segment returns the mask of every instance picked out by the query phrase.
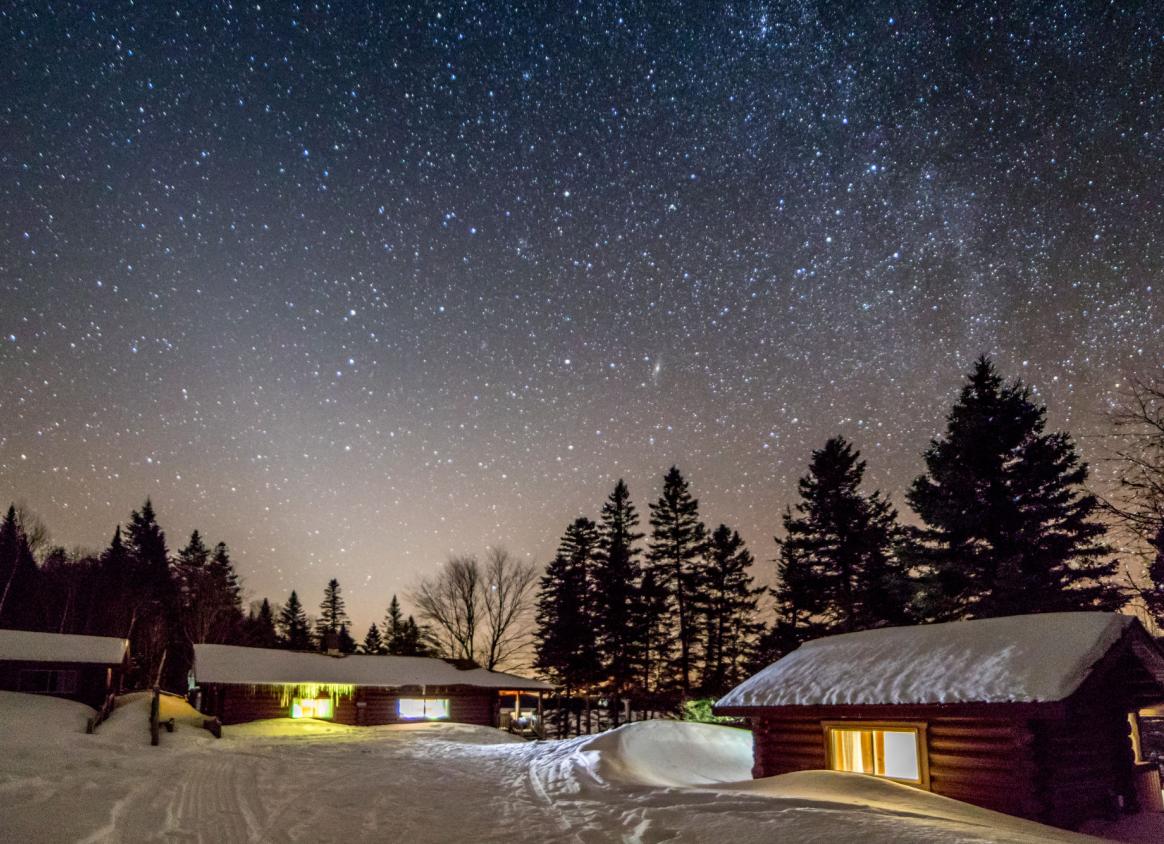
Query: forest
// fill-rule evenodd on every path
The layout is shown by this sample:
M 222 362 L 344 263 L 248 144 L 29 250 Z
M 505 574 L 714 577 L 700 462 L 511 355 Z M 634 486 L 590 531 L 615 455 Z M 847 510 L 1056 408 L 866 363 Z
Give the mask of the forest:
M 772 570 L 763 570 L 731 525 L 705 525 L 690 483 L 676 466 L 668 470 L 644 520 L 621 479 L 592 518 L 581 514 L 566 525 L 554 557 L 540 567 L 493 548 L 481 559 L 469 554 L 441 561 L 405 595 L 414 613 L 406 614 L 396 594 L 389 597 L 384 616 L 357 639 L 337 578 L 324 585 L 317 615 L 311 616 L 297 590 L 278 603 L 265 597 L 247 602 L 227 545 L 208 544 L 197 529 L 173 552 L 149 499 L 113 532 L 102 552 L 71 552 L 50 542 L 48 529 L 32 510 L 12 504 L 0 524 L 0 627 L 124 637 L 131 642 L 130 686 L 186 690 L 194 644 L 207 642 L 350 653 L 439 656 L 498 669 L 531 669 L 557 684 L 566 698 L 600 702 L 615 725 L 624 707 L 669 710 L 723 693 L 754 671 L 812 638 L 879 627 L 1051 611 L 1129 609 L 1164 624 L 1164 381 L 1130 379 L 1126 401 L 1111 413 L 1112 458 L 1118 467 L 1114 491 L 1102 498 L 1088 488 L 1089 470 L 1069 433 L 1047 431 L 1047 409 L 1021 381 L 1005 379 L 982 357 L 967 376 L 940 434 L 923 450 L 924 470 L 904 493 L 914 519 L 904 520 L 884 493 L 864 489 L 865 462 L 855 444 L 837 435 L 811 453 L 794 502 L 772 520 L 778 552 Z

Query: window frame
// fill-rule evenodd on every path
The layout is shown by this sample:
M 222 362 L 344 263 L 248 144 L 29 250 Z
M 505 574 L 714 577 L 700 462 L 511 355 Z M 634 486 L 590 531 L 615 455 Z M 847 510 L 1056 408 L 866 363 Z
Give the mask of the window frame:
M 849 773 L 856 773 L 920 788 L 931 791 L 928 754 L 927 723 L 919 721 L 877 721 L 855 720 L 830 720 L 821 722 L 827 770 Z M 899 778 L 881 774 L 843 771 L 835 767 L 832 734 L 832 730 L 866 731 L 914 732 L 919 778 L 916 780 Z
M 401 696 L 396 698 L 396 712 L 399 719 L 410 722 L 437 721 L 451 721 L 451 703 L 449 697 L 436 697 L 424 696 L 420 697 L 408 696 Z M 421 702 L 423 715 L 406 715 L 401 712 L 400 704 L 404 701 Z M 430 716 L 428 712 L 429 702 L 439 702 L 443 703 L 444 714 Z

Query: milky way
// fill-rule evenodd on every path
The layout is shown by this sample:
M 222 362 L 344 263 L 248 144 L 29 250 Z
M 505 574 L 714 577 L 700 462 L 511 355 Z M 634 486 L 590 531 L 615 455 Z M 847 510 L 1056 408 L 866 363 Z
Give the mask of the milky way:
M 708 520 L 738 526 L 763 561 L 812 448 L 840 431 L 864 450 L 871 481 L 900 498 L 972 359 L 983 352 L 1037 387 L 1055 426 L 1071 428 L 1088 456 L 1122 377 L 1160 367 L 1164 349 L 1164 17 L 1153 3 L 971 4 L 947 14 L 901 3 L 576 4 L 567 14 L 496 4 L 25 3 L 0 13 L 0 499 L 22 499 L 45 518 L 59 543 L 97 546 L 149 494 L 174 547 L 193 526 L 232 545 L 250 594 L 280 599 L 294 586 L 314 604 L 327 578 L 339 577 L 358 622 L 378 617 L 389 596 L 448 554 L 498 543 L 541 561 L 571 517 L 592 514 L 620 475 L 643 511 L 672 462 L 689 476 Z

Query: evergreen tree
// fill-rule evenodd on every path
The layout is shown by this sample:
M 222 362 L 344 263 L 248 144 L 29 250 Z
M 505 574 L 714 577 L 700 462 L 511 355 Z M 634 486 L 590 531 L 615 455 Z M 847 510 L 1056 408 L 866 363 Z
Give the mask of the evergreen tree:
M 278 627 L 285 646 L 292 650 L 309 650 L 312 646 L 309 623 L 304 609 L 294 589 L 279 614 Z
M 355 653 L 356 647 L 356 642 L 350 634 L 346 624 L 341 624 L 337 632 L 338 642 L 338 648 L 341 654 L 349 655 Z
M 245 629 L 246 633 L 245 637 L 247 644 L 254 647 L 267 648 L 274 648 L 279 646 L 279 638 L 276 627 L 274 615 L 269 601 L 264 597 L 256 610 L 253 605 L 246 620 Z
M 151 501 L 147 498 L 140 511 L 132 511 L 128 530 L 128 548 L 132 562 L 133 579 L 130 583 L 134 606 L 130 637 L 130 652 L 134 657 L 135 669 L 131 682 L 141 686 L 148 686 L 160 681 L 172 688 L 182 687 L 189 665 L 182 657 L 184 639 L 178 619 L 178 598 L 177 589 L 172 579 L 165 535 L 158 523 Z M 158 671 L 165 659 L 166 677 L 159 677 Z
M 1148 612 L 1156 619 L 1158 624 L 1164 625 L 1164 523 L 1162 523 L 1150 542 L 1151 550 L 1151 559 L 1148 566 L 1147 573 L 1150 583 L 1149 587 L 1143 591 L 1143 596 Z
M 637 668 L 643 691 L 649 693 L 663 691 L 672 686 L 674 678 L 669 669 L 674 660 L 675 644 L 674 619 L 674 595 L 658 579 L 654 570 L 648 568 L 643 573 L 637 598 L 633 627 L 636 643 Z
M 10 506 L 0 528 L 0 627 L 35 629 L 40 622 L 40 612 L 37 604 L 38 572 L 35 560 L 17 515 L 16 506 Z
M 808 473 L 799 481 L 800 502 L 783 516 L 784 538 L 776 540 L 780 549 L 777 630 L 778 649 L 793 647 L 808 638 L 908 622 L 909 581 L 903 564 L 892 554 L 898 532 L 896 512 L 878 491 L 866 496 L 859 491 L 866 465 L 844 437 L 834 437 L 813 454 Z
M 595 598 L 595 628 L 601 660 L 609 680 L 613 701 L 611 709 L 614 726 L 618 725 L 618 705 L 634 681 L 636 665 L 640 655 L 637 612 L 639 605 L 638 589 L 641 573 L 637 544 L 644 536 L 637 530 L 639 518 L 624 481 L 620 479 L 602 507 L 598 550 L 594 564 Z
M 97 613 L 90 631 L 93 635 L 101 635 L 127 639 L 131 632 L 131 626 L 135 615 L 136 597 L 130 590 L 133 579 L 133 563 L 123 540 L 120 524 L 115 531 L 108 547 L 101 555 L 99 563 Z
M 1031 390 L 1017 380 L 1005 386 L 988 358 L 979 358 L 948 417 L 945 435 L 933 440 L 925 454 L 926 474 L 915 479 L 906 498 L 926 526 L 914 532 L 913 558 L 927 577 L 922 607 L 925 615 L 936 620 L 1049 611 L 1116 609 L 1124 602 L 1120 590 L 1110 580 L 1117 567 L 1103 541 L 1105 526 L 1095 518 L 1098 500 L 1081 489 L 1089 474 L 1067 433 L 1045 433 L 1046 408 L 1032 400 Z
M 702 685 L 703 693 L 719 696 L 742 680 L 753 646 L 762 626 L 756 619 L 758 600 L 764 589 L 754 586 L 750 570 L 754 560 L 738 533 L 721 524 L 711 535 L 698 603 L 705 624 L 704 639 L 704 666 Z
M 648 558 L 657 587 L 666 590 L 674 600 L 677 624 L 675 630 L 678 652 L 674 667 L 680 689 L 685 699 L 691 689 L 696 656 L 698 620 L 695 615 L 692 597 L 700 578 L 700 565 L 706 542 L 706 530 L 698 515 L 698 501 L 690 495 L 689 484 L 674 465 L 665 476 L 661 497 L 649 507 L 651 530 Z
M 365 653 L 370 654 L 382 654 L 386 652 L 384 641 L 379 628 L 374 622 L 370 626 L 364 638 L 363 645 Z
M 557 553 L 541 580 L 536 606 L 537 640 L 535 646 L 535 666 L 555 680 L 568 698 L 576 691 L 587 688 L 597 679 L 599 661 L 594 639 L 592 600 L 592 570 L 598 542 L 597 529 L 593 521 L 580 516 L 569 526 L 563 536 Z
M 326 640 L 327 634 L 338 634 L 341 627 L 350 623 L 345 610 L 345 606 L 338 580 L 334 578 L 329 581 L 325 590 L 324 598 L 320 605 L 320 615 L 316 623 L 316 631 L 321 649 L 327 649 Z
M 407 631 L 403 616 L 397 596 L 393 593 L 386 615 L 384 626 L 384 642 L 388 654 L 403 655 L 407 647 L 406 637 Z
M 238 576 L 234 569 L 227 545 L 220 541 L 216 546 L 208 567 L 214 588 L 229 624 L 236 624 L 241 617 L 242 611 L 242 595 Z
M 405 620 L 402 626 L 402 632 L 395 646 L 396 650 L 391 652 L 396 655 L 407 656 L 432 656 L 438 654 L 438 649 L 434 642 L 427 626 L 419 625 L 410 614 Z

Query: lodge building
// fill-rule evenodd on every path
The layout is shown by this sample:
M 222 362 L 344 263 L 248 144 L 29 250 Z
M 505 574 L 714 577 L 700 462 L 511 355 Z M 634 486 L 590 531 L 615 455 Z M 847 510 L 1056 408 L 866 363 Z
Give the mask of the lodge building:
M 128 654 L 128 641 L 119 638 L 0 629 L 0 689 L 11 691 L 54 696 L 75 700 L 100 709 L 108 696 L 120 691 Z
M 1050 613 L 866 631 L 827 637 L 808 642 L 736 687 L 715 704 L 716 714 L 747 717 L 753 729 L 755 778 L 819 768 L 883 777 L 991 809 L 1063 827 L 1076 827 L 1086 819 L 1161 806 L 1159 770 L 1141 758 L 1140 717 L 1164 703 L 1164 652 L 1133 617 L 1103 613 Z
M 537 695 L 539 709 L 542 694 L 553 689 L 548 683 L 501 672 L 487 670 L 465 662 L 435 658 L 376 655 L 339 655 L 209 644 L 194 645 L 194 676 L 198 709 L 226 724 L 281 717 L 324 719 L 347 725 L 366 726 L 436 720 L 499 727 L 503 705 L 520 707 L 522 698 Z

